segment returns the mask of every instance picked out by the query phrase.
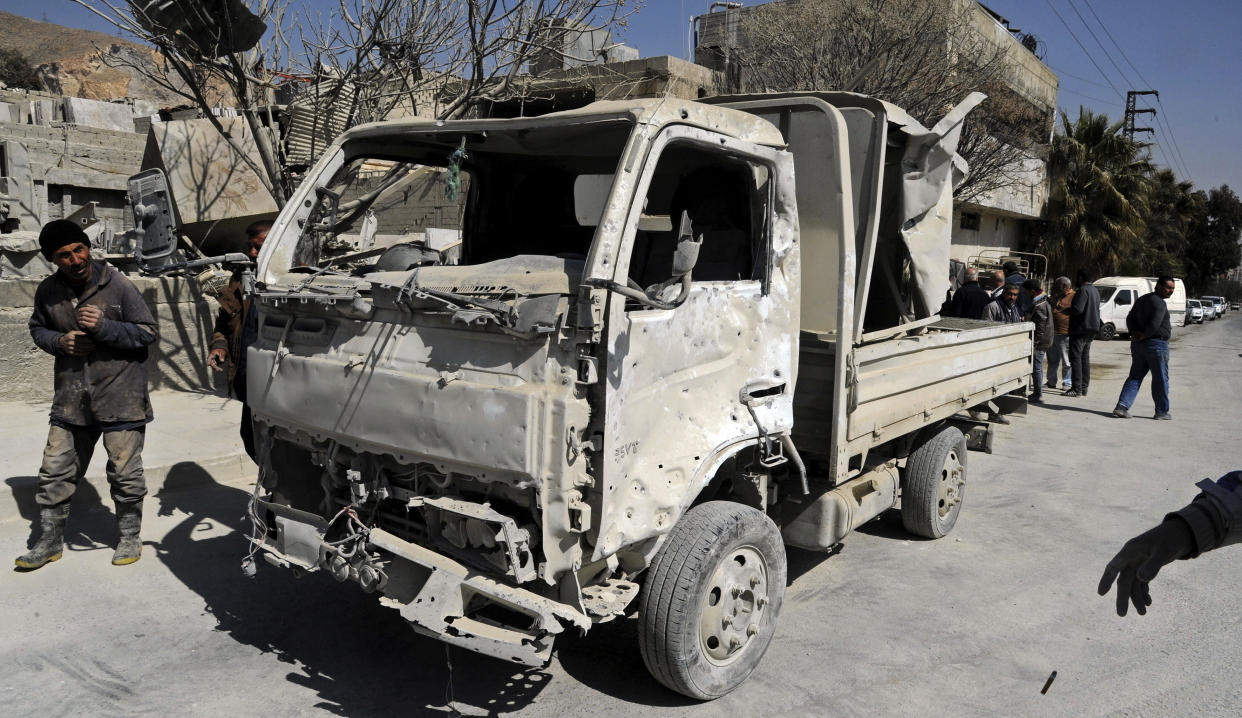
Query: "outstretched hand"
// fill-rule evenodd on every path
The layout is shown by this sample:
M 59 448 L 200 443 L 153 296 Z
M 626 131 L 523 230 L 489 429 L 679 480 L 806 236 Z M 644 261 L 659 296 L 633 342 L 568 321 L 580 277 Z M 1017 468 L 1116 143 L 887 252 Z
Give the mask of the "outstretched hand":
M 1099 596 L 1106 596 L 1115 580 L 1117 585 L 1116 609 L 1119 616 L 1125 616 L 1131 602 L 1139 615 L 1145 615 L 1147 607 L 1152 603 L 1148 585 L 1165 565 L 1190 554 L 1194 548 L 1193 536 L 1189 526 L 1182 520 L 1173 518 L 1129 540 L 1107 565 L 1098 587 Z

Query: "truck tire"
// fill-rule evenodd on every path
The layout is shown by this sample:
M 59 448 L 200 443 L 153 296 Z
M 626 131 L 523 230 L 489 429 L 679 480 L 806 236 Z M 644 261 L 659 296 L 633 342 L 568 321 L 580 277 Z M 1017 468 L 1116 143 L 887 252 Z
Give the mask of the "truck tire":
M 1102 325 L 1097 335 L 1097 338 L 1102 341 L 1110 341 L 1114 339 L 1117 334 L 1115 325 L 1111 323 L 1107 323 Z
M 959 515 L 964 495 L 967 464 L 967 445 L 965 437 L 957 427 L 946 425 L 927 435 L 908 457 L 902 478 L 901 514 L 903 524 L 907 531 L 918 536 L 935 539 L 947 535 L 952 529 Z
M 646 574 L 640 594 L 638 634 L 642 658 L 651 674 L 664 686 L 689 697 L 702 700 L 717 699 L 738 687 L 754 671 L 773 637 L 786 583 L 786 556 L 780 532 L 770 518 L 754 508 L 726 501 L 711 501 L 694 507 L 686 512 L 667 537 Z

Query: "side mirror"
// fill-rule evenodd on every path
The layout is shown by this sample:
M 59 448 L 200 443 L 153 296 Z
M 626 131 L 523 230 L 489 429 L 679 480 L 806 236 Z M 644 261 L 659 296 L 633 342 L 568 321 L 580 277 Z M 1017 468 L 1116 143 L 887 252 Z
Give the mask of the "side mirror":
M 702 239 L 694 237 L 692 225 L 688 212 L 683 211 L 680 220 L 678 242 L 672 263 L 672 270 L 673 278 L 680 278 L 690 274 L 696 264 Z
M 156 168 L 131 176 L 128 180 L 128 192 L 134 217 L 134 253 L 136 258 L 145 269 L 155 268 L 172 261 L 172 256 L 177 247 L 177 234 L 176 213 L 166 177 L 162 170 Z

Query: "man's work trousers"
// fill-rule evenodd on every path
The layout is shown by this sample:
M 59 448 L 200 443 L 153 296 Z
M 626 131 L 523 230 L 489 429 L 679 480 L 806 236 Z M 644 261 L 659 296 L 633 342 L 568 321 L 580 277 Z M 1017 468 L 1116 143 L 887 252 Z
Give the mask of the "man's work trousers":
M 1168 369 L 1169 353 L 1168 341 L 1157 338 L 1151 338 L 1131 344 L 1132 365 L 1118 400 L 1118 406 L 1128 410 L 1133 406 L 1144 378 L 1149 371 L 1152 377 L 1151 392 L 1157 414 L 1168 414 L 1170 409 Z
M 87 470 L 97 441 L 102 437 L 107 457 L 106 474 L 114 504 L 139 503 L 146 494 L 141 455 L 145 437 L 145 427 L 131 430 L 117 430 L 102 432 L 98 429 L 79 428 L 69 429 L 51 424 L 39 476 L 39 483 L 36 501 L 41 506 L 56 506 L 70 499 Z
M 1070 335 L 1070 359 L 1073 389 L 1080 394 L 1086 394 L 1090 381 L 1090 350 L 1094 335 Z
M 1036 399 L 1041 398 L 1044 387 L 1043 381 L 1044 377 L 1044 367 L 1046 350 L 1038 349 L 1033 349 L 1033 368 L 1032 387 L 1030 393 L 1030 397 Z

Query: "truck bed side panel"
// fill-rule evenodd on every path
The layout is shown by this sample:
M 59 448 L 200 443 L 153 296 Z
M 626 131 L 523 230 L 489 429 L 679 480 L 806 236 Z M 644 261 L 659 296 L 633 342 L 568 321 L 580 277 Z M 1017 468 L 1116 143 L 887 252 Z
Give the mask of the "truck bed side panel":
M 868 435 L 882 441 L 899 436 L 918 423 L 928 423 L 1024 385 L 1031 372 L 1032 324 L 1005 324 L 951 320 L 932 325 L 926 334 L 874 343 L 855 349 L 856 377 L 846 438 L 852 442 Z

